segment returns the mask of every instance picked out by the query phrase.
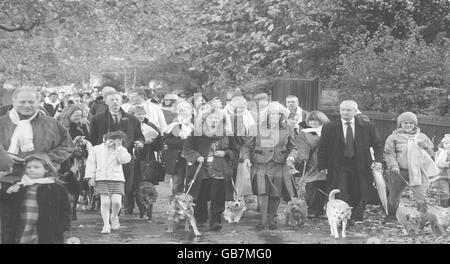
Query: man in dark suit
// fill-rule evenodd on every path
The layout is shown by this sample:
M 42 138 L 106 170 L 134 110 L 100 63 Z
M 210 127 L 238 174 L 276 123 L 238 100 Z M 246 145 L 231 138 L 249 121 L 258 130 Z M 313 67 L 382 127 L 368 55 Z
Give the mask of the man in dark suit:
M 104 135 L 110 132 L 120 130 L 124 132 L 127 136 L 124 145 L 131 155 L 133 152 L 133 148 L 142 149 L 144 146 L 145 139 L 141 129 L 141 124 L 136 117 L 125 112 L 121 109 L 122 97 L 117 91 L 111 91 L 103 95 L 108 108 L 105 112 L 95 115 L 90 123 L 90 142 L 94 145 L 102 144 Z M 133 159 L 130 163 L 123 165 L 123 168 L 125 180 L 125 193 L 124 206 L 126 214 L 131 214 L 134 209 L 134 174 L 133 172 L 134 164 Z
M 59 98 L 57 93 L 56 92 L 52 92 L 50 95 L 50 100 L 48 103 L 44 103 L 44 107 L 47 112 L 51 117 L 55 117 L 56 113 L 59 112 L 60 114 L 64 108 L 65 107 L 64 102 L 59 101 Z
M 327 174 L 328 191 L 339 188 L 340 192 L 337 198 L 344 200 L 353 207 L 350 225 L 352 225 L 356 222 L 362 222 L 364 212 L 365 204 L 370 198 L 370 188 L 372 188 L 373 178 L 371 171 L 371 166 L 382 162 L 382 146 L 374 125 L 355 116 L 358 108 L 355 101 L 343 101 L 340 106 L 340 114 L 341 118 L 325 125 L 322 129 L 322 134 L 319 145 L 318 154 L 318 167 L 321 173 Z M 371 147 L 373 148 L 375 160 L 372 160 Z

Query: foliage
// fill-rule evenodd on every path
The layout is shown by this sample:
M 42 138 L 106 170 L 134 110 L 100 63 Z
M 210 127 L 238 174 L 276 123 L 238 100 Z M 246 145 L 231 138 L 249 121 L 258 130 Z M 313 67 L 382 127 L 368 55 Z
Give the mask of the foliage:
M 191 26 L 194 22 L 190 15 L 195 15 L 196 5 L 194 0 L 131 0 L 127 1 L 107 0 L 98 1 L 94 0 L 73 1 L 59 0 L 1 0 L 0 5 L 0 27 L 2 35 L 0 42 L 0 68 L 7 79 L 15 79 L 22 78 L 35 84 L 50 82 L 57 83 L 63 83 L 69 81 L 78 81 L 92 72 L 100 71 L 103 67 L 115 62 L 119 57 L 123 67 L 135 60 L 153 60 L 158 54 L 171 52 L 173 50 L 190 48 L 199 38 L 191 37 L 199 33 Z
M 340 55 L 339 60 L 341 66 L 337 69 L 337 85 L 341 90 L 341 98 L 352 98 L 357 100 L 363 109 L 399 113 L 407 110 L 420 113 L 428 108 L 435 102 L 423 92 L 424 88 L 430 87 L 445 88 L 449 85 L 448 78 L 450 71 L 448 66 L 450 53 L 449 39 L 444 38 L 438 43 L 427 44 L 415 31 L 406 39 L 398 39 L 393 37 L 390 29 L 386 27 L 374 33 L 373 37 L 367 43 L 365 34 L 358 35 L 354 38 L 351 45 L 347 47 L 348 52 Z

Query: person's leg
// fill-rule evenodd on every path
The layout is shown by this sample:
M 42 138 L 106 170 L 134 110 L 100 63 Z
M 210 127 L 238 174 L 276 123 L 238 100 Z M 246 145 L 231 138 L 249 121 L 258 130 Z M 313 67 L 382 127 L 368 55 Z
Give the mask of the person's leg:
M 391 218 L 396 218 L 396 212 L 400 202 L 401 196 L 406 186 L 406 185 L 405 181 L 401 178 L 402 176 L 407 180 L 407 171 L 406 172 L 406 173 L 399 174 L 391 172 L 387 173 L 388 179 L 388 187 L 389 191 L 388 200 L 388 216 Z
M 202 179 L 202 180 L 198 196 L 198 198 L 195 202 L 195 205 L 194 216 L 198 225 L 200 226 L 204 226 L 208 218 L 208 209 L 207 205 L 209 193 L 209 182 L 208 184 L 209 179 Z
M 101 214 L 104 226 L 103 225 L 102 233 L 109 233 L 111 228 L 110 222 L 110 218 L 111 200 L 111 196 L 109 195 L 100 195 L 101 203 Z
M 128 214 L 132 214 L 134 209 L 134 202 L 135 204 L 134 197 L 134 172 L 135 166 L 132 165 L 136 163 L 130 163 L 122 165 L 125 179 L 125 188 L 124 205 L 125 213 Z
M 268 220 L 270 229 L 276 229 L 277 227 L 275 223 L 275 216 L 277 212 L 280 202 L 280 197 L 269 197 L 268 204 L 268 210 L 269 218 Z
M 174 195 L 177 193 L 183 192 L 184 186 L 184 177 L 183 177 L 180 175 L 174 174 L 176 175 L 171 175 L 172 181 L 172 195 Z
M 260 211 L 261 216 L 261 220 L 259 224 L 260 227 L 265 227 L 267 224 L 268 206 L 268 204 L 269 198 L 267 194 L 257 195 L 257 200 Z
M 446 208 L 449 206 L 448 201 L 450 197 L 449 196 L 449 184 L 448 180 L 444 179 L 440 179 L 435 182 L 438 192 L 440 202 L 440 206 Z
M 310 182 L 305 185 L 305 200 L 307 204 L 308 208 L 307 210 L 308 212 L 308 218 L 313 217 L 314 213 L 315 213 L 314 202 L 315 191 L 314 190 L 314 182 Z
M 211 215 L 210 224 L 209 222 L 210 228 L 211 228 L 216 231 L 221 229 L 221 215 L 224 210 L 225 200 L 225 193 L 224 186 L 225 180 L 223 179 L 212 179 L 211 186 L 211 194 L 210 192 L 211 198 L 210 211 Z
M 121 207 L 122 194 L 112 194 L 111 197 L 112 212 L 111 215 L 111 228 L 114 230 L 118 230 L 120 226 L 118 214 Z
M 319 181 L 315 181 L 314 184 L 316 192 L 314 203 L 315 204 L 314 208 L 316 217 L 322 217 L 325 213 L 324 207 L 328 197 L 323 193 L 326 193 L 327 184 L 326 180 L 323 180 Z
M 361 187 L 357 172 L 357 170 L 356 166 L 353 166 L 349 171 L 349 181 L 350 201 L 349 205 L 353 207 L 352 214 L 351 218 L 355 220 L 356 221 L 363 221 L 364 217 L 364 214 L 365 204 L 361 199 Z

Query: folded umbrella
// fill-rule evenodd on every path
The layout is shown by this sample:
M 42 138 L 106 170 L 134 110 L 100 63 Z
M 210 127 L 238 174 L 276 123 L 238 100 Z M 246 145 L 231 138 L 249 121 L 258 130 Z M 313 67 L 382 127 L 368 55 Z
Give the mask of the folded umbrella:
M 384 208 L 385 208 L 386 214 L 388 214 L 387 199 L 387 190 L 385 180 L 384 180 L 382 167 L 379 165 L 373 167 L 372 170 L 374 180 L 379 197 Z

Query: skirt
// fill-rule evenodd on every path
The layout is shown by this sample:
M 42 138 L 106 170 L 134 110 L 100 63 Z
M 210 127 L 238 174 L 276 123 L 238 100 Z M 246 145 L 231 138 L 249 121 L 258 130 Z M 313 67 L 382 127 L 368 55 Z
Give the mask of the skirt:
M 95 190 L 98 194 L 103 195 L 121 194 L 123 197 L 124 193 L 124 182 L 120 181 L 102 180 L 104 181 L 96 181 L 95 188 Z
M 288 200 L 293 197 L 297 196 L 294 189 L 294 181 L 293 176 L 289 174 L 289 170 L 286 164 L 277 163 L 272 160 L 264 164 L 258 163 L 253 163 L 251 169 L 251 177 L 253 192 L 256 195 L 268 195 L 271 197 L 284 197 Z

